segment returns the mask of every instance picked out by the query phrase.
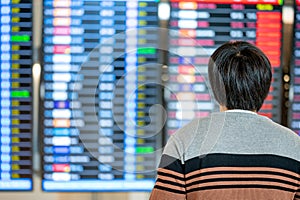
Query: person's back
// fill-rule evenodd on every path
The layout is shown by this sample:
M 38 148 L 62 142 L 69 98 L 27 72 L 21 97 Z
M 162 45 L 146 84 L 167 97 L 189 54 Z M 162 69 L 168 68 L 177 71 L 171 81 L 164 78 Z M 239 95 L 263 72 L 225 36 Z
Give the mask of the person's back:
M 210 117 L 194 120 L 170 137 L 163 153 L 158 171 L 157 181 L 151 194 L 150 200 L 185 200 L 194 200 L 198 199 L 209 200 L 300 200 L 300 138 L 293 131 L 278 124 L 266 117 L 261 116 L 256 113 L 261 107 L 268 93 L 272 76 L 270 63 L 266 56 L 254 46 L 245 42 L 234 42 L 223 45 L 214 52 L 209 63 L 209 78 L 214 95 L 220 106 L 221 113 L 212 113 Z
M 265 117 L 249 112 L 238 110 L 212 114 L 209 118 L 195 120 L 171 137 L 169 142 L 165 149 L 158 173 L 158 177 L 156 185 L 152 193 L 151 199 L 182 199 L 195 200 L 199 199 L 210 200 L 289 200 L 300 199 L 299 187 L 300 175 L 300 141 L 295 133 L 277 124 Z

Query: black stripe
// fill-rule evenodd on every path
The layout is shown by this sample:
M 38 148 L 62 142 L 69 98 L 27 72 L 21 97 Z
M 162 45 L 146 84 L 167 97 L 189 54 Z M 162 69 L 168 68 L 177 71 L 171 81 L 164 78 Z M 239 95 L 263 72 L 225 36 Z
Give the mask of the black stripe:
M 224 182 L 228 181 L 230 182 L 241 181 L 250 181 L 248 182 L 256 181 L 263 181 L 270 182 L 270 184 L 274 183 L 281 183 L 293 186 L 298 187 L 298 184 L 287 181 L 282 180 L 278 179 L 270 178 L 253 178 L 249 177 L 251 178 L 216 178 L 201 180 L 197 181 L 187 184 L 186 183 L 186 187 L 190 187 L 191 186 L 200 184 L 204 183 L 219 182 Z
M 169 188 L 156 185 L 155 184 L 154 188 L 161 190 L 167 191 L 173 193 L 182 194 L 186 194 L 186 192 L 184 191 L 180 191 L 172 189 Z
M 238 184 L 240 185 L 225 185 L 211 186 L 199 187 L 188 190 L 187 189 L 187 193 L 191 193 L 191 192 L 207 190 L 220 189 L 225 189 L 242 188 L 246 188 L 263 189 L 273 189 L 285 191 L 290 192 L 295 192 L 295 191 L 289 188 L 282 187 L 278 186 L 266 185 L 244 185 Z
M 182 174 L 183 172 L 183 165 L 182 165 L 180 160 L 175 158 L 171 156 L 169 156 L 165 154 L 163 154 L 161 158 L 160 165 L 159 163 L 159 168 L 162 168 L 177 172 Z
M 230 174 L 242 174 L 240 175 L 249 174 L 254 174 L 271 175 L 276 175 L 284 177 L 293 179 L 297 181 L 300 181 L 300 177 L 298 177 L 288 174 L 279 172 L 265 171 L 233 171 L 228 170 L 224 171 L 220 171 L 206 172 L 193 175 L 187 178 L 186 177 L 186 181 L 193 179 L 197 177 L 202 177 L 210 175 Z
M 163 176 L 169 177 L 183 181 L 185 181 L 185 178 L 176 176 L 176 175 L 163 172 L 159 171 L 158 170 L 157 174 Z
M 297 195 L 296 193 L 295 198 L 296 199 L 300 199 L 300 195 Z
M 202 156 L 195 157 L 186 161 L 185 164 L 185 175 L 196 170 L 214 167 L 269 167 L 287 170 L 296 173 L 298 173 L 300 165 L 300 162 L 290 158 L 274 155 L 261 155 L 254 154 L 256 155 L 242 154 L 244 155 L 238 154 L 224 154 L 219 153 L 215 154 L 210 154 Z
M 185 185 L 184 184 L 180 184 L 180 183 L 167 180 L 164 180 L 159 178 L 155 181 L 158 182 L 159 182 L 168 184 L 181 187 L 184 188 L 185 188 Z

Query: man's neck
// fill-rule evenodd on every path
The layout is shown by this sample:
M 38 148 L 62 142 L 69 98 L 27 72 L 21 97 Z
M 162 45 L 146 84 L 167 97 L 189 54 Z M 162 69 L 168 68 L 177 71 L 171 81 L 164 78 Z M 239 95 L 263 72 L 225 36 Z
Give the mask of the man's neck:
M 236 110 L 234 109 L 229 109 L 225 106 L 221 106 L 220 104 L 220 108 L 219 106 L 220 110 L 220 112 L 224 112 L 230 110 Z M 250 111 L 256 113 L 258 112 L 255 110 L 248 110 L 246 111 Z M 239 110 L 243 110 L 241 109 L 236 109 Z

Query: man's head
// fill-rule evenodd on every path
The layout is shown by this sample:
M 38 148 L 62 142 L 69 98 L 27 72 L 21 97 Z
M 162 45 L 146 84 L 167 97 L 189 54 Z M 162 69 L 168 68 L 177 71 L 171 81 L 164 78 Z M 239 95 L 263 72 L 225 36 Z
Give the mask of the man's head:
M 211 56 L 208 67 L 209 79 L 214 95 L 219 104 L 229 109 L 239 109 L 257 111 L 261 108 L 264 100 L 267 96 L 270 86 L 272 77 L 271 66 L 267 57 L 260 49 L 249 43 L 241 41 L 237 41 L 235 42 L 228 42 L 219 47 Z

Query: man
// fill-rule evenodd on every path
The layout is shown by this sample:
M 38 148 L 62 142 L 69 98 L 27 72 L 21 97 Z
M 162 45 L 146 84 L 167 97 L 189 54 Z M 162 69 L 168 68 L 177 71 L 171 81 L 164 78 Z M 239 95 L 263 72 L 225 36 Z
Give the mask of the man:
M 257 114 L 263 103 L 268 93 L 272 78 L 270 62 L 261 50 L 246 42 L 239 41 L 225 43 L 212 54 L 208 67 L 210 84 L 216 100 L 220 105 L 220 112 L 211 114 L 210 117 L 194 120 L 170 137 L 163 153 L 158 171 L 157 181 L 151 195 L 150 200 L 197 200 L 296 200 L 300 200 L 300 138 L 292 131 L 274 122 L 268 118 Z

